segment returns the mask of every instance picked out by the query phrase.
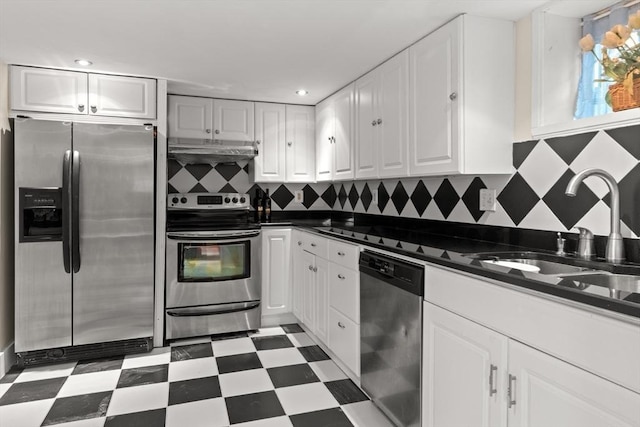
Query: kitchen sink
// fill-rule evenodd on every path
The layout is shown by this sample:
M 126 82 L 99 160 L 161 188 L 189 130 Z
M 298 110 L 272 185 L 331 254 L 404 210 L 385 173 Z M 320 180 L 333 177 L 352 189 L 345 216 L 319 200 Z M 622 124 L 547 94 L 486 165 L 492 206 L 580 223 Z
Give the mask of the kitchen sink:
M 610 289 L 609 290 L 610 297 L 620 299 L 631 293 L 640 293 L 640 276 L 619 274 L 602 273 L 598 274 L 572 275 L 559 275 L 559 277 L 567 277 L 571 280 L 580 283 L 581 287 L 594 286 L 598 286 Z
M 531 252 L 526 252 L 510 253 L 485 253 L 464 255 L 477 260 L 484 264 L 493 265 L 546 275 L 558 275 L 581 274 L 591 271 L 598 271 L 592 268 L 574 265 L 562 262 L 562 258 L 546 254 Z

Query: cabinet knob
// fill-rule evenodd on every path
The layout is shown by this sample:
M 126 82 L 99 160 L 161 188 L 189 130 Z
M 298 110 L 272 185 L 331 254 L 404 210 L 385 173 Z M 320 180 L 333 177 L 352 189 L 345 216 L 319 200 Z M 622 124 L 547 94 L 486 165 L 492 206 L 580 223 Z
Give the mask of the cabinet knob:
M 332 138 L 332 137 L 328 137 L 328 140 L 331 144 Z
M 92 105 L 90 108 L 92 113 L 96 113 L 97 111 L 97 107 Z
M 451 93 L 449 96 L 450 100 L 452 100 L 452 101 L 456 99 L 457 97 L 457 93 L 455 92 Z
M 345 256 L 345 253 L 340 251 L 337 253 L 339 256 Z
M 310 271 L 313 271 L 313 266 L 309 265 L 308 268 Z
M 297 242 L 298 246 L 302 246 L 302 242 L 300 241 Z
M 208 134 L 211 134 L 211 129 L 207 129 L 204 131 Z
M 314 274 L 315 273 L 318 271 L 317 267 L 314 267 L 313 270 Z
M 339 320 L 338 325 L 341 329 L 345 329 L 344 323 L 343 325 Z
M 287 144 L 290 148 L 291 147 L 293 143 L 290 141 L 291 142 L 287 142 Z
M 313 247 L 314 247 L 318 246 L 314 243 L 309 244 Z
M 345 276 L 341 274 L 337 274 L 339 275 L 337 277 L 342 280 L 345 280 Z
M 373 125 L 371 126 L 376 126 L 376 122 L 377 123 L 375 119 L 374 119 L 371 124 Z
M 79 104 L 78 106 L 78 110 L 81 112 L 83 112 L 85 107 L 83 104 Z
M 378 125 L 382 124 L 382 119 L 380 118 L 377 119 L 377 123 Z
M 260 145 L 261 141 L 260 143 L 260 140 L 256 140 L 256 144 L 259 145 Z
M 220 132 L 217 128 L 214 132 L 216 134 L 220 134 Z

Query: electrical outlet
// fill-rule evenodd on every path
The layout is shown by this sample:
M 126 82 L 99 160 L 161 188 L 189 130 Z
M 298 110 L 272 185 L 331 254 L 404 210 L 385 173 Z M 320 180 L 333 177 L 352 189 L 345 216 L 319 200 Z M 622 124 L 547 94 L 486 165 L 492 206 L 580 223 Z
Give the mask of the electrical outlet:
M 482 211 L 496 211 L 496 189 L 480 189 L 479 200 L 479 209 Z
M 294 192 L 295 197 L 294 199 L 296 203 L 303 203 L 304 201 L 304 194 L 303 190 L 298 190 Z
M 378 202 L 378 191 L 377 189 L 373 189 L 372 192 L 372 203 L 377 204 Z

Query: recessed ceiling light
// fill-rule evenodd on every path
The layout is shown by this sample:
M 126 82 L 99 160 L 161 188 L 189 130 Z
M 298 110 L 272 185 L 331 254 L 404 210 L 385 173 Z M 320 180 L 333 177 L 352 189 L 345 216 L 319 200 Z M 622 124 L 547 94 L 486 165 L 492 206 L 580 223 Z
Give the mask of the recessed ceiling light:
M 303 89 L 299 89 L 301 90 L 297 90 L 296 93 L 300 96 L 304 96 L 308 94 L 308 91 L 307 91 Z
M 88 60 L 84 59 L 76 59 L 75 62 L 76 63 L 79 65 L 84 66 L 88 66 L 92 65 L 92 62 Z

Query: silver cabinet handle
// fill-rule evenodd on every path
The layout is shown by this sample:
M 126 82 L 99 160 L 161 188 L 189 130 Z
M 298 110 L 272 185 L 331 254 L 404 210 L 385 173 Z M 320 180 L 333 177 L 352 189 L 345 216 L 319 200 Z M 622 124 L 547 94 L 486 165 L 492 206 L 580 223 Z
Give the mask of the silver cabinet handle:
M 260 145 L 261 141 L 260 140 L 256 140 L 256 144 L 259 145 Z
M 376 126 L 376 120 L 374 119 L 371 124 L 373 125 L 371 126 Z
M 93 104 L 90 108 L 92 113 L 96 113 L 97 111 L 97 107 L 94 105 Z
M 288 144 L 287 145 L 290 147 L 291 147 L 293 143 L 290 141 L 286 143 Z
M 382 124 L 382 119 L 380 118 L 377 119 L 377 123 L 378 125 Z
M 298 246 L 302 246 L 302 241 L 299 241 L 297 242 Z
M 220 134 L 220 132 L 217 128 L 214 132 L 216 134 Z
M 309 244 L 313 247 L 314 247 L 318 246 L 314 243 Z
M 315 273 L 318 271 L 317 267 L 314 267 L 313 270 L 314 274 Z
M 451 93 L 449 96 L 450 100 L 452 100 L 452 101 L 456 99 L 457 97 L 457 93 L 455 92 Z
M 211 129 L 207 129 L 204 131 L 208 134 L 211 134 Z
M 337 323 L 338 325 L 341 329 L 345 329 L 344 323 L 343 325 L 340 321 Z
M 345 280 L 345 276 L 341 274 L 338 274 L 337 277 L 342 280 Z
M 489 380 L 490 396 L 492 396 L 497 393 L 497 387 L 495 383 L 497 375 L 497 366 L 493 365 L 490 365 L 490 373 Z
M 310 271 L 313 271 L 313 266 L 309 265 L 308 268 Z
M 513 407 L 516 403 L 515 389 L 516 385 L 516 376 L 509 374 L 508 379 L 508 408 L 509 408 Z
M 81 112 L 83 112 L 85 107 L 83 104 L 79 104 L 78 106 L 78 110 Z
M 339 256 L 345 256 L 345 253 L 340 251 L 337 253 Z
M 331 144 L 332 138 L 332 137 L 328 137 L 328 140 Z

